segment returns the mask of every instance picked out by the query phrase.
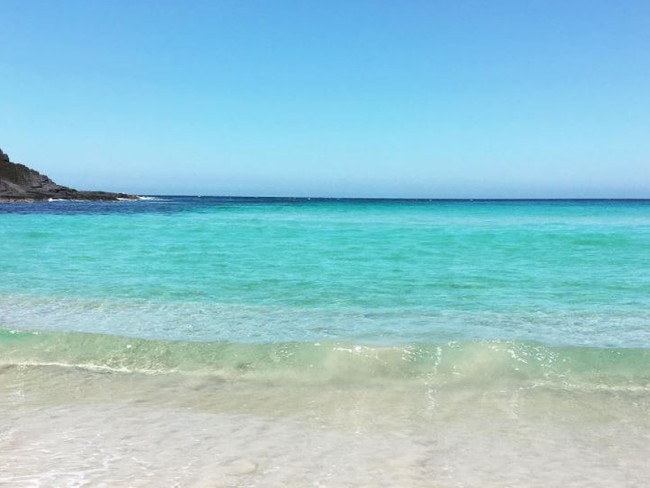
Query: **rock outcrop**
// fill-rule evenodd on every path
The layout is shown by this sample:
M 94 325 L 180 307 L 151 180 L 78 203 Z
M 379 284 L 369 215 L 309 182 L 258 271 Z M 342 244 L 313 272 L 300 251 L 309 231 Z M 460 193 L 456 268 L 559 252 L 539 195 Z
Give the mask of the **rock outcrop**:
M 104 200 L 137 199 L 135 196 L 122 193 L 116 193 L 97 191 L 80 191 L 56 184 L 48 177 L 22 164 L 12 162 L 7 154 L 0 149 L 0 202 L 13 202 L 47 200 L 52 199 L 77 200 Z

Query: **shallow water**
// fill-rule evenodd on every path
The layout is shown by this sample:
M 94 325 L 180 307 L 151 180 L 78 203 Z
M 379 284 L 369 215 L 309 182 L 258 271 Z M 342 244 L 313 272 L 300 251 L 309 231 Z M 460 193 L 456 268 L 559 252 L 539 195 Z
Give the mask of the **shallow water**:
M 650 321 L 650 202 L 493 202 L 325 201 L 178 197 L 139 202 L 100 203 L 68 202 L 0 206 L 0 486 L 378 486 L 432 487 L 643 486 L 650 475 Z
M 650 436 L 648 389 L 593 390 L 515 387 L 509 382 L 486 385 L 431 385 L 424 381 L 398 381 L 332 382 L 322 384 L 245 380 L 225 380 L 221 377 L 111 373 L 50 366 L 5 368 L 2 373 L 4 397 L 0 425 L 0 455 L 5 467 L 0 475 L 0 481 L 8 486 L 94 486 L 495 486 L 643 486 L 647 479 Z

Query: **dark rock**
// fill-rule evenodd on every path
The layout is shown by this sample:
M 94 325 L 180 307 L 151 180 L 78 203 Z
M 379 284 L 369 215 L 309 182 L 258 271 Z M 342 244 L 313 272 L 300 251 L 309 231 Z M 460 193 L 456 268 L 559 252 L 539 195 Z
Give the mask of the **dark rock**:
M 12 202 L 46 200 L 51 199 L 78 200 L 106 200 L 137 199 L 138 197 L 122 193 L 116 193 L 97 191 L 81 191 L 56 184 L 48 177 L 22 164 L 11 162 L 9 156 L 0 149 L 0 202 Z

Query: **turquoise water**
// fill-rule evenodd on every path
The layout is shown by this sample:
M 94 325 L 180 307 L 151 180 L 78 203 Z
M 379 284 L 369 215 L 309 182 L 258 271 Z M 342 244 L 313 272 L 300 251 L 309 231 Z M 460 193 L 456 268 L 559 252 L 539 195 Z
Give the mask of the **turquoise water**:
M 361 486 L 644 486 L 650 439 L 650 201 L 379 201 L 163 197 L 149 200 L 111 203 L 63 202 L 0 205 L 0 414 L 0 460 L 14 467 L 0 482 L 10 486 L 96 484 L 135 486 L 198 486 Z M 165 465 L 139 463 L 143 445 L 157 444 L 185 432 Z M 402 459 L 380 480 L 367 474 L 387 469 L 385 459 Z M 31 454 L 49 445 L 59 458 L 44 454 L 34 463 Z M 196 444 L 207 425 L 220 435 Z M 245 470 L 245 481 L 230 479 L 232 470 Z M 75 442 L 59 444 L 62 430 Z M 16 457 L 16 446 L 25 446 L 25 458 Z M 92 456 L 76 446 L 95 446 Z M 266 444 L 264 432 L 277 432 Z
M 278 342 L 348 341 L 382 345 L 492 340 L 533 341 L 551 345 L 648 348 L 650 344 L 650 202 L 533 202 L 273 201 L 196 198 L 177 198 L 165 200 L 103 204 L 54 202 L 34 205 L 7 205 L 0 207 L 0 323 L 7 328 L 78 331 L 181 341 Z
M 532 202 L 289 200 L 201 198 L 177 197 L 135 202 L 104 203 L 62 202 L 0 206 L 0 325 L 6 329 L 94 333 L 143 339 L 244 344 L 348 344 L 379 347 L 410 346 L 427 349 L 453 341 L 467 344 L 495 341 L 531 343 L 546 347 L 650 349 L 650 202 L 640 201 L 536 201 Z

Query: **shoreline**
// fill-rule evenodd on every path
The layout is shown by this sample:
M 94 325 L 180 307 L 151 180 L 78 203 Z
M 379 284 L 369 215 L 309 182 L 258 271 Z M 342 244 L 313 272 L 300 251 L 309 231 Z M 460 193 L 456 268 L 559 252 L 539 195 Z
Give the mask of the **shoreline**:
M 0 403 L 0 462 L 11 467 L 0 474 L 0 484 L 16 487 L 39 481 L 56 485 L 83 484 L 121 486 L 219 486 L 276 487 L 319 486 L 333 488 L 350 488 L 359 486 L 390 487 L 516 486 L 524 488 L 575 485 L 602 488 L 613 486 L 642 486 L 648 475 L 647 461 L 650 426 L 645 415 L 648 393 L 565 392 L 545 389 L 513 390 L 481 387 L 457 390 L 401 383 L 348 385 L 331 382 L 328 386 L 223 380 L 215 377 L 94 372 L 50 366 L 3 367 L 0 384 L 7 393 Z

